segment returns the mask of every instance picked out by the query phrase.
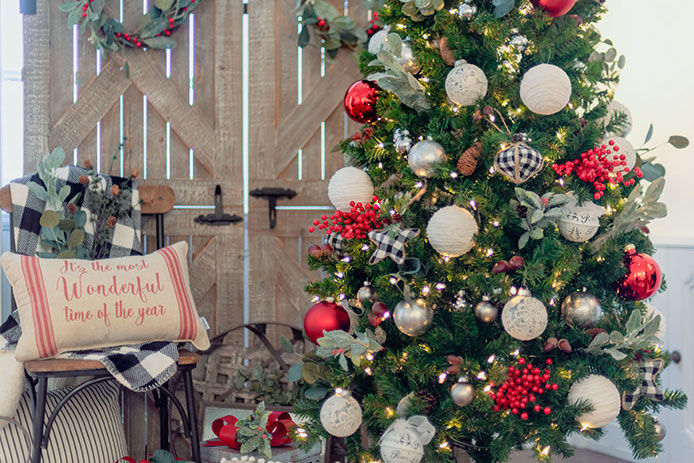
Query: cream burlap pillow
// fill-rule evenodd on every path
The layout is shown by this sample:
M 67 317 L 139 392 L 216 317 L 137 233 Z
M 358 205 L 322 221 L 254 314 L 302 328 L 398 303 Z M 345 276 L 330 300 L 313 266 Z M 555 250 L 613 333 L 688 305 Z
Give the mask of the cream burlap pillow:
M 23 332 L 17 345 L 16 358 L 20 361 L 52 357 L 62 352 L 113 346 L 150 341 L 191 341 L 196 348 L 204 350 L 209 348 L 209 339 L 197 312 L 191 293 L 186 257 L 188 246 L 185 242 L 180 242 L 145 256 L 135 256 L 94 261 L 71 259 L 46 259 L 9 253 L 2 254 L 0 261 L 14 292 Z

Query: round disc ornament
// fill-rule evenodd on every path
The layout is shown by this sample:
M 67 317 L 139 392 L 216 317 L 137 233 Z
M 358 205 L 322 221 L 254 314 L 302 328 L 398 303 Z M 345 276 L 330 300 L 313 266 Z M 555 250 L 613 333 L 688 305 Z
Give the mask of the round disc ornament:
M 375 82 L 367 80 L 361 80 L 352 84 L 346 92 L 343 101 L 345 110 L 348 116 L 356 122 L 364 124 L 376 121 L 378 117 L 376 106 L 381 90 Z
M 344 167 L 335 172 L 331 178 L 328 187 L 328 197 L 335 208 L 344 212 L 350 211 L 351 207 L 350 202 L 366 204 L 370 203 L 373 197 L 374 187 L 368 174 L 362 170 L 355 167 Z
M 514 338 L 523 341 L 528 341 L 536 338 L 543 333 L 547 325 L 548 317 L 546 308 L 542 302 L 532 296 L 529 290 L 521 288 L 516 296 L 513 297 L 507 302 L 502 311 L 502 323 L 505 330 Z
M 544 163 L 543 155 L 523 141 L 518 141 L 509 146 L 502 149 L 497 155 L 495 161 L 495 169 L 517 185 L 520 185 L 541 171 Z
M 646 254 L 637 253 L 633 245 L 629 245 L 625 251 L 624 262 L 627 269 L 627 273 L 618 284 L 617 293 L 626 300 L 641 300 L 649 298 L 655 294 L 659 288 L 662 281 L 662 272 L 656 261 L 651 257 Z
M 573 199 L 561 208 L 563 213 L 558 220 L 558 227 L 560 232 L 563 237 L 572 242 L 585 242 L 591 239 L 598 231 L 600 224 L 599 218 L 608 211 L 603 207 L 595 204 L 589 201 L 584 202 L 579 206 L 574 198 Z
M 445 256 L 452 257 L 457 257 L 466 253 L 472 249 L 474 242 L 474 237 L 478 230 L 477 224 L 471 213 L 465 209 L 457 206 L 448 206 L 438 210 L 430 219 L 427 228 L 427 237 L 431 245 L 436 251 Z
M 448 98 L 454 103 L 461 106 L 468 106 L 476 104 L 482 98 L 486 95 L 488 88 L 488 81 L 483 71 L 478 67 L 463 60 L 457 60 L 454 67 L 448 74 L 445 83 L 445 88 Z
M 554 65 L 548 64 L 540 64 L 528 70 L 524 75 L 521 82 L 520 91 L 520 95 L 523 102 L 531 112 L 542 115 L 551 115 L 560 111 L 568 104 L 572 92 L 570 79 L 564 70 Z
M 564 300 L 561 306 L 562 315 L 569 326 L 583 328 L 591 328 L 602 318 L 603 312 L 599 301 L 593 296 L 587 293 L 573 293 Z
M 424 299 L 418 299 L 414 300 L 403 300 L 397 304 L 393 312 L 393 319 L 396 325 L 401 332 L 409 336 L 418 336 L 426 332 L 432 324 L 434 314 L 433 309 Z
M 362 410 L 358 402 L 352 397 L 350 392 L 339 389 L 337 389 L 334 395 L 327 399 L 323 404 L 320 411 L 320 418 L 321 424 L 326 431 L 332 435 L 338 437 L 346 437 L 356 433 L 362 422 Z
M 621 404 L 621 400 L 619 392 L 615 385 L 606 377 L 599 375 L 591 375 L 573 384 L 570 389 L 567 399 L 570 404 L 576 404 L 582 401 L 587 401 L 593 406 L 593 411 L 587 412 L 580 416 L 578 419 L 581 425 L 590 428 L 601 428 L 606 426 L 612 422 L 620 412 Z
M 434 176 L 436 165 L 447 162 L 447 156 L 442 146 L 438 143 L 428 139 L 417 142 L 411 149 L 408 158 L 408 163 L 410 168 L 417 176 L 428 178 Z

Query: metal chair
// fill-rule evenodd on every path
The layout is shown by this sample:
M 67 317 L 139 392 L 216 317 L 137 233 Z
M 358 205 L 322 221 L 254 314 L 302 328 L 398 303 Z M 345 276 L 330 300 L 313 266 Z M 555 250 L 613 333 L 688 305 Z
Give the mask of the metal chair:
M 32 420 L 33 430 L 32 463 L 41 463 L 42 449 L 47 448 L 52 427 L 59 412 L 71 398 L 90 385 L 114 379 L 100 362 L 91 360 L 65 359 L 47 359 L 24 362 L 25 372 L 31 385 L 30 392 L 34 407 Z M 156 404 L 160 410 L 160 444 L 163 449 L 169 449 L 169 430 L 168 399 L 172 402 L 180 414 L 187 437 L 191 440 L 192 458 L 197 463 L 201 463 L 199 436 L 196 417 L 196 409 L 192 377 L 192 371 L 198 363 L 199 355 L 183 349 L 179 351 L 178 369 L 181 373 L 185 391 L 186 407 L 185 409 L 174 393 L 170 391 L 167 383 L 153 392 Z M 156 223 L 156 249 L 164 247 L 164 215 L 174 207 L 174 192 L 167 186 L 139 186 L 139 193 L 143 201 L 141 213 L 147 216 L 154 216 Z M 76 376 L 89 376 L 93 378 L 76 387 L 59 402 L 44 425 L 48 378 L 78 377 Z M 0 209 L 12 215 L 12 204 L 10 188 L 7 184 L 0 191 Z M 15 250 L 14 233 L 11 233 L 11 250 Z

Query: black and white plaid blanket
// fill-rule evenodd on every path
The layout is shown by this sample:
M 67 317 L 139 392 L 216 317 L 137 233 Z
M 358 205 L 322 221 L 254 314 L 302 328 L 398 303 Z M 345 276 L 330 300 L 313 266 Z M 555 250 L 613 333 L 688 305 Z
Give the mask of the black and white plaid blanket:
M 135 391 L 148 391 L 161 386 L 175 374 L 177 368 L 178 350 L 175 344 L 170 342 L 150 342 L 136 345 L 114 347 L 101 350 L 91 350 L 66 353 L 58 356 L 64 358 L 96 360 L 102 363 L 115 379 L 126 387 Z M 38 174 L 14 180 L 10 185 L 13 207 L 12 221 L 17 253 L 28 255 L 33 255 L 40 250 L 40 238 L 41 228 L 39 220 L 45 209 L 45 203 L 30 191 L 27 185 L 31 180 L 43 186 Z M 140 209 L 137 185 L 132 184 L 132 211 L 129 217 L 119 219 L 115 227 L 107 249 L 101 250 L 101 256 L 118 257 L 133 255 L 141 255 L 140 222 Z M 85 225 L 85 243 L 89 248 L 94 242 L 94 226 L 91 221 L 90 205 L 85 199 L 86 185 L 80 184 L 79 177 L 89 172 L 77 166 L 68 166 L 57 169 L 57 187 L 58 191 L 64 184 L 70 186 L 71 190 L 68 199 L 78 193 L 82 193 L 76 205 L 87 214 L 88 219 Z M 0 350 L 14 350 L 21 333 L 17 312 L 15 310 L 0 327 Z M 100 188 L 108 195 L 112 185 L 122 186 L 127 179 L 100 174 Z

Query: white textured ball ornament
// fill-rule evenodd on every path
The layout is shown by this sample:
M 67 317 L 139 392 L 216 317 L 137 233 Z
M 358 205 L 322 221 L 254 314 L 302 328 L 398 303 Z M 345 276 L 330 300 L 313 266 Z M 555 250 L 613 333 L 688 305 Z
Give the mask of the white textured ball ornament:
M 621 155 L 625 156 L 626 165 L 622 166 L 618 166 L 614 168 L 614 173 L 623 171 L 625 167 L 631 171 L 636 164 L 637 160 L 637 155 L 636 150 L 632 144 L 629 141 L 622 137 L 609 136 L 602 139 L 602 144 L 606 146 L 614 152 L 608 156 L 607 154 L 609 160 L 613 160 L 613 156 L 617 156 L 621 159 Z M 620 147 L 618 151 L 614 151 L 614 146 Z M 614 145 L 610 145 L 610 141 L 614 141 Z
M 430 442 L 435 433 L 435 429 L 425 416 L 415 415 L 406 420 L 402 418 L 397 419 L 385 432 L 380 441 L 380 452 L 383 463 L 420 463 L 424 454 L 424 446 Z
M 415 144 L 410 150 L 408 157 L 408 163 L 410 168 L 417 176 L 427 178 L 431 177 L 435 174 L 437 165 L 447 162 L 447 157 L 445 151 L 441 145 L 434 140 L 425 139 Z
M 486 95 L 488 88 L 488 81 L 483 71 L 478 67 L 463 60 L 457 60 L 454 67 L 448 74 L 445 83 L 445 88 L 448 98 L 457 105 L 464 106 L 474 105 L 482 98 Z
M 341 211 L 349 211 L 351 207 L 350 202 L 367 204 L 372 200 L 374 189 L 372 182 L 367 173 L 360 169 L 353 167 L 345 167 L 336 171 L 330 180 L 328 187 L 328 197 L 335 208 Z
M 662 312 L 656 307 L 652 304 L 648 303 L 645 303 L 646 309 L 646 313 L 644 317 L 644 320 L 648 319 L 652 316 L 660 316 L 660 322 L 659 327 L 655 335 L 662 343 L 664 339 L 666 332 L 667 327 L 666 320 Z
M 478 232 L 478 227 L 474 218 L 470 212 L 463 208 L 456 206 L 447 206 L 437 211 L 430 219 L 427 228 L 427 237 L 431 245 L 436 251 L 445 256 L 452 257 L 457 257 L 466 253 L 472 249 L 474 242 L 474 235 Z
M 558 227 L 562 236 L 568 240 L 574 242 L 585 242 L 591 239 L 597 232 L 600 225 L 599 218 L 607 212 L 605 208 L 588 201 L 584 202 L 579 207 L 577 200 L 573 199 L 561 208 L 562 212 L 562 216 L 558 219 Z
M 528 70 L 523 77 L 520 87 L 520 95 L 523 102 L 531 112 L 542 115 L 551 115 L 560 111 L 568 104 L 572 92 L 570 79 L 564 70 L 554 65 L 548 64 L 540 64 Z
M 633 117 L 629 108 L 619 101 L 613 100 L 607 107 L 607 115 L 600 120 L 604 125 L 608 125 L 613 120 L 623 114 L 626 118 L 622 130 L 612 133 L 607 133 L 606 135 L 611 135 L 625 137 L 631 132 L 633 124 Z
M 547 325 L 548 317 L 546 308 L 542 302 L 532 296 L 529 290 L 521 288 L 516 295 L 507 302 L 502 311 L 502 324 L 505 330 L 514 338 L 523 341 L 528 341 L 539 337 L 544 331 Z
M 350 392 L 341 389 L 337 389 L 334 395 L 327 399 L 323 404 L 320 411 L 320 418 L 321 424 L 326 431 L 332 435 L 338 437 L 346 437 L 356 433 L 362 422 L 362 410 L 358 402 L 352 397 Z
M 606 426 L 614 420 L 620 412 L 621 404 L 621 400 L 619 392 L 616 387 L 610 380 L 603 376 L 599 375 L 591 375 L 580 380 L 572 385 L 569 391 L 567 400 L 572 405 L 585 400 L 591 403 L 593 407 L 593 411 L 585 413 L 578 418 L 581 425 L 590 428 L 601 428 Z

